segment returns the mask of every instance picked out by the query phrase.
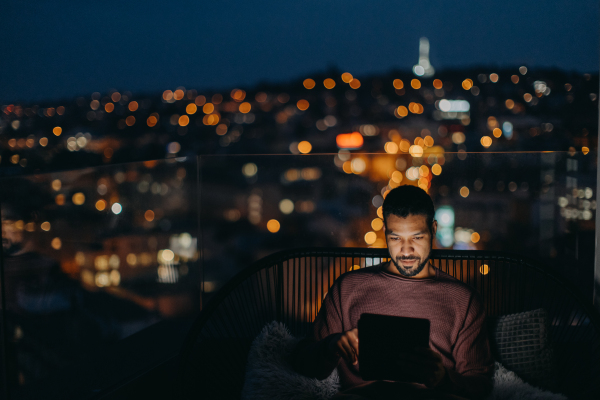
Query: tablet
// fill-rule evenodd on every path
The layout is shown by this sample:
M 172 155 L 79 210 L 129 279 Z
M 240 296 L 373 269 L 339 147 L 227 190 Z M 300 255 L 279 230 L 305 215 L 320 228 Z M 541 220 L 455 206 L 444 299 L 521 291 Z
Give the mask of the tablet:
M 410 381 L 410 377 L 400 376 L 396 362 L 399 356 L 403 352 L 409 351 L 416 347 L 429 347 L 430 321 L 425 319 L 362 313 L 358 323 L 359 347 L 359 369 L 361 377 L 365 380 L 381 380 Z

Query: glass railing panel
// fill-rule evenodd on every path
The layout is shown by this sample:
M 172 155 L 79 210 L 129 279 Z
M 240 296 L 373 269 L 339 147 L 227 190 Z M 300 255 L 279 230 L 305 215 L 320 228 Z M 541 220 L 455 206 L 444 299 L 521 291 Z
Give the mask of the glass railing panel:
M 196 159 L 180 158 L 0 179 L 2 214 L 3 272 L 2 279 L 6 376 L 11 400 L 40 395 L 59 395 L 61 390 L 73 390 L 78 386 L 64 378 L 78 373 L 74 369 L 94 370 L 99 362 L 95 357 L 112 349 L 115 344 L 161 321 L 174 320 L 194 315 L 200 308 L 200 275 L 198 258 L 197 173 Z M 117 358 L 110 368 L 116 370 L 124 361 Z
M 388 154 L 338 152 L 333 154 L 279 155 L 200 156 L 197 160 L 174 159 L 2 179 L 3 255 L 4 332 L 7 344 L 5 361 L 12 398 L 22 398 L 77 365 L 91 352 L 106 349 L 158 322 L 192 315 L 237 273 L 268 254 L 296 247 L 385 247 L 380 208 L 387 191 L 399 185 L 418 185 L 429 192 L 438 210 L 439 229 L 433 244 L 435 248 L 478 249 L 507 251 L 530 256 L 574 283 L 591 302 L 593 280 L 596 196 L 596 154 L 579 152 L 487 153 L 448 152 L 436 147 L 425 148 L 423 155 L 406 153 L 387 144 Z M 97 360 L 88 356 L 87 365 L 94 366 Z

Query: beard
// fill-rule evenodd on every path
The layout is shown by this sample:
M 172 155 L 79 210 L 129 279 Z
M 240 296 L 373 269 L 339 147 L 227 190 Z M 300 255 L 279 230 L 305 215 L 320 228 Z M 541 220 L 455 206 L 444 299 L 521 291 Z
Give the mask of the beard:
M 420 257 L 401 257 L 399 256 L 392 260 L 396 268 L 400 274 L 406 277 L 412 277 L 418 274 L 423 270 L 430 260 L 431 249 L 423 261 Z M 412 268 L 408 270 L 403 267 L 401 263 L 402 260 L 417 260 L 418 263 L 416 268 Z

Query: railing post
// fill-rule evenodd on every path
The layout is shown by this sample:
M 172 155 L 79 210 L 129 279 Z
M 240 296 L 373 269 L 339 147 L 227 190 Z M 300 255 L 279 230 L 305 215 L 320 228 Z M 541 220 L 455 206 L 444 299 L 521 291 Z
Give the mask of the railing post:
M 283 314 L 283 305 L 284 301 L 283 296 L 284 291 L 283 288 L 283 262 L 278 262 L 276 268 L 276 285 L 275 290 L 276 312 L 276 319 L 280 322 L 285 322 L 282 320 Z

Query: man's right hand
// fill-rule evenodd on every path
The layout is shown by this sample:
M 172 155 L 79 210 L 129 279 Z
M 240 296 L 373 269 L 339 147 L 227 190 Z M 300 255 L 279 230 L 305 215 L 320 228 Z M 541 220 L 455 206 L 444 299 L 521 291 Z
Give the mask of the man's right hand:
M 356 328 L 349 331 L 337 334 L 333 339 L 329 341 L 328 350 L 329 355 L 343 358 L 347 363 L 354 365 L 358 363 L 358 355 L 359 351 L 358 340 L 358 329 Z

